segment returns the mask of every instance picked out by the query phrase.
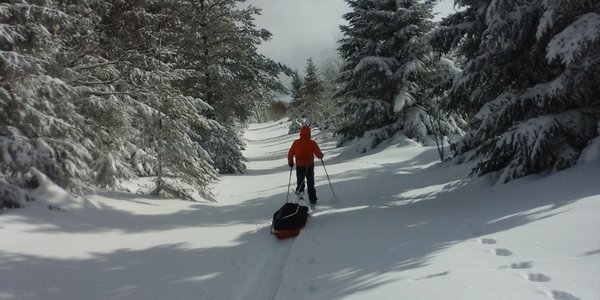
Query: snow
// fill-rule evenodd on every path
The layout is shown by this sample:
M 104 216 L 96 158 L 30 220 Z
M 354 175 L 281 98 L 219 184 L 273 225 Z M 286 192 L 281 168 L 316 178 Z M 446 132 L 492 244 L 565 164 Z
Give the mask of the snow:
M 2 67 L 5 72 L 11 71 L 14 72 L 19 72 L 25 70 L 29 70 L 36 71 L 40 68 L 30 62 L 35 60 L 31 57 L 26 56 L 12 51 L 8 51 L 0 50 L 0 60 L 2 63 Z
M 396 113 L 400 112 L 407 107 L 415 103 L 415 99 L 414 98 L 411 94 L 409 90 L 410 88 L 408 83 L 410 82 L 405 81 L 403 85 L 401 87 L 397 95 L 395 96 L 394 101 L 394 105 L 393 109 Z
M 372 66 L 377 67 L 378 72 L 384 73 L 388 78 L 393 76 L 392 69 L 397 66 L 398 62 L 395 58 L 387 57 L 366 56 L 361 59 L 357 64 L 353 70 L 354 73 L 357 73 L 367 68 Z
M 591 42 L 600 38 L 600 15 L 595 13 L 587 13 L 571 24 L 560 33 L 553 37 L 548 46 L 546 54 L 546 58 L 550 63 L 556 58 L 560 59 L 562 63 L 566 64 L 568 66 L 573 62 L 576 56 L 586 42 Z
M 594 162 L 592 161 L 600 160 L 600 121 L 598 122 L 597 131 L 598 135 L 595 139 L 590 140 L 587 146 L 582 152 L 577 162 L 581 164 L 585 163 Z
M 600 218 L 600 161 L 585 163 L 547 177 L 530 176 L 502 185 L 493 185 L 491 177 L 471 178 L 467 176 L 470 165 L 439 164 L 435 147 L 422 147 L 398 133 L 394 140 L 364 154 L 355 153 L 353 144 L 338 149 L 319 132 L 313 134 L 326 155 L 324 161 L 335 191 L 333 196 L 322 166 L 315 168 L 320 206 L 298 238 L 280 241 L 269 233 L 271 216 L 286 200 L 290 172 L 284 155 L 296 135 L 287 135 L 288 122 L 273 122 L 252 125 L 245 134 L 247 141 L 248 174 L 223 176 L 213 189 L 218 203 L 158 199 L 138 194 L 115 192 L 71 196 L 45 179 L 34 193 L 38 200 L 26 204 L 25 208 L 3 211 L 0 220 L 0 299 L 561 299 L 600 299 Z M 128 183 L 134 192 L 142 181 Z
M 540 19 L 539 24 L 537 28 L 536 35 L 536 40 L 540 40 L 546 31 L 552 28 L 554 21 L 552 17 L 555 13 L 554 9 L 548 9 L 548 10 L 544 12 L 543 16 Z

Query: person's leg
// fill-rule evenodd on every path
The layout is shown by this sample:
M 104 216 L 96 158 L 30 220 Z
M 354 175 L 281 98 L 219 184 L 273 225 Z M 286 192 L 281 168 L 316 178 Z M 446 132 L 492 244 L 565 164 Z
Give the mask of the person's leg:
M 311 203 L 314 204 L 317 202 L 317 198 L 315 186 L 314 173 L 314 166 L 312 166 L 307 168 L 306 172 L 306 176 L 308 189 L 308 196 Z
M 305 183 L 304 180 L 307 171 L 307 167 L 304 167 L 296 166 L 296 172 L 297 182 L 296 193 L 300 193 L 304 192 Z

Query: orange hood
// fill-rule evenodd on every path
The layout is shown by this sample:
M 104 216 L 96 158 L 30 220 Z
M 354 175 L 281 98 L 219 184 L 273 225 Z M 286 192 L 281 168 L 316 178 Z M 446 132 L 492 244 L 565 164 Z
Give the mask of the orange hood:
M 317 143 L 310 139 L 311 135 L 311 129 L 307 126 L 303 126 L 300 131 L 300 139 L 295 140 L 289 150 L 288 155 L 288 164 L 293 166 L 293 162 L 294 156 L 296 159 L 296 166 L 303 167 L 314 166 L 314 156 L 318 157 L 319 159 L 323 159 L 323 154 L 320 149 Z
M 302 138 L 306 138 L 310 139 L 311 137 L 311 132 L 310 127 L 306 126 L 303 126 L 300 131 L 300 137 Z

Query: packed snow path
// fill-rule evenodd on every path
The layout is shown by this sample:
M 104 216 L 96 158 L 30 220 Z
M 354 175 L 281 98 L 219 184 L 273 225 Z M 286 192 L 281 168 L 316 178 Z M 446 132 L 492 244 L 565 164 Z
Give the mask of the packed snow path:
M 73 198 L 49 184 L 36 191 L 41 198 L 22 209 L 3 212 L 0 216 L 0 299 L 560 299 L 600 299 L 600 219 L 600 163 L 582 165 L 546 178 L 530 177 L 508 185 L 491 186 L 489 178 L 468 179 L 468 166 L 439 164 L 435 148 L 423 148 L 403 136 L 366 154 L 357 154 L 353 147 L 336 148 L 321 135 L 315 135 L 325 153 L 325 162 L 337 196 L 333 197 L 322 167 L 315 167 L 320 206 L 308 225 L 297 238 L 278 242 L 269 232 L 272 213 L 285 203 L 290 173 L 286 160 L 287 150 L 296 135 L 287 135 L 287 122 L 274 122 L 251 126 L 246 133 L 248 174 L 225 176 L 215 187 L 217 204 L 155 199 L 128 193 L 109 193 Z M 130 188 L 135 191 L 141 182 L 135 182 Z

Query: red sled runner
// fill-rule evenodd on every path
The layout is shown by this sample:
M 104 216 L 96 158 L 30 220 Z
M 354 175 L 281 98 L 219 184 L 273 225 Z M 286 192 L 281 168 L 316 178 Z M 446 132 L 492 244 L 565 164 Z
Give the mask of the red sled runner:
M 275 235 L 279 240 L 298 236 L 301 230 L 306 224 L 309 216 L 308 211 L 308 207 L 300 205 L 296 203 L 285 203 L 281 208 L 274 213 L 271 229 L 271 233 Z

